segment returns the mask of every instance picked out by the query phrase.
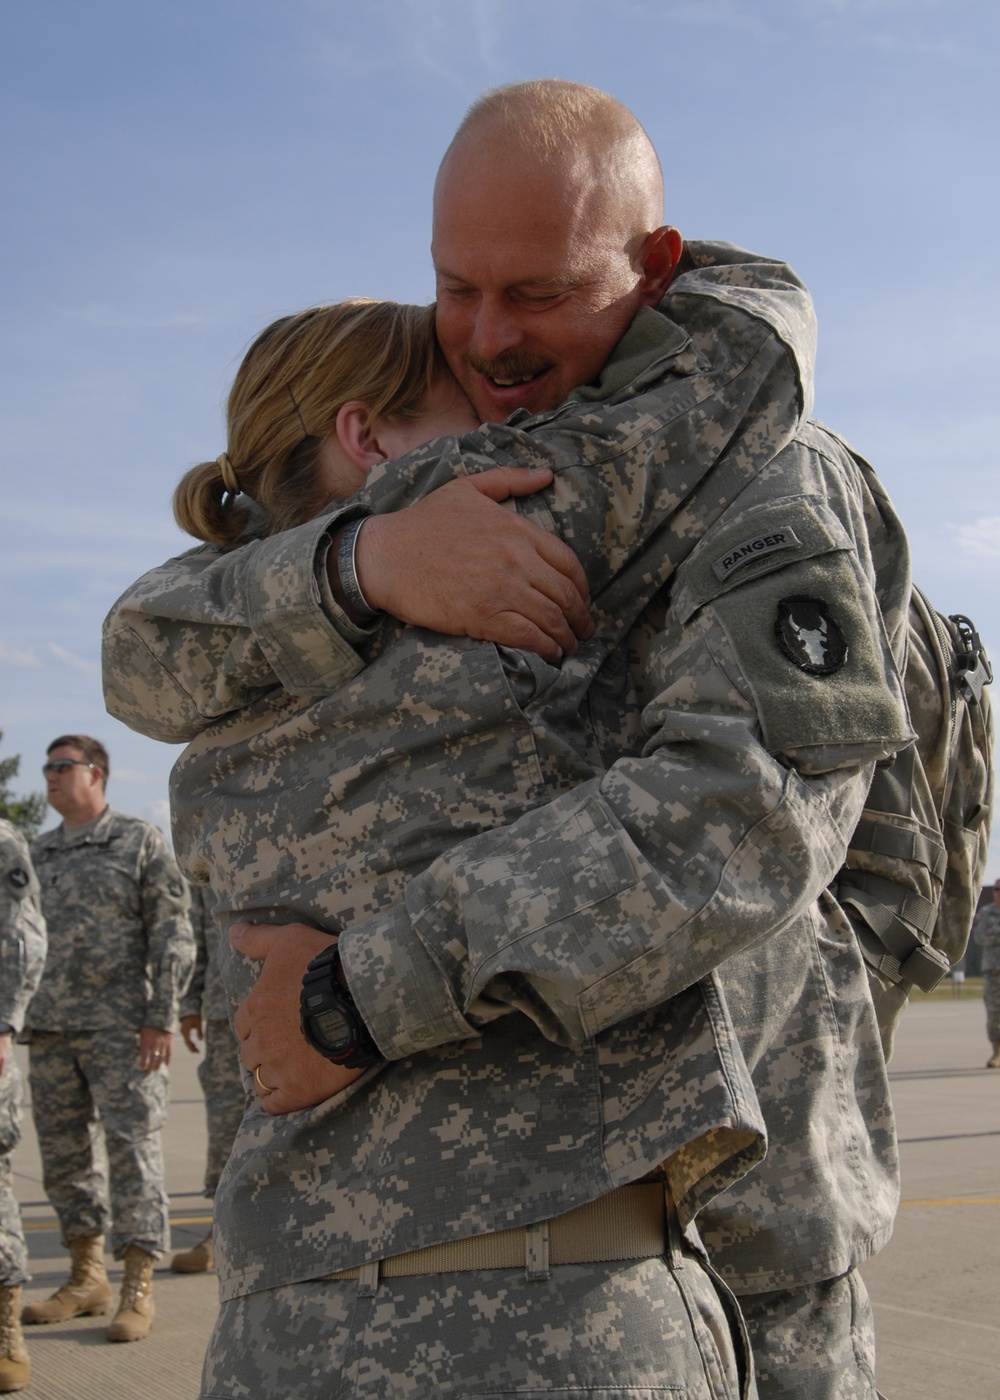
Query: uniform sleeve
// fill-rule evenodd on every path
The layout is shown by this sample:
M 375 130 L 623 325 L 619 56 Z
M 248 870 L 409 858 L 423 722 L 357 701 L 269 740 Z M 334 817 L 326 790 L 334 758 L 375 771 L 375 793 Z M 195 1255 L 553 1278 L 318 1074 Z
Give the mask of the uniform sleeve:
M 901 683 L 888 651 L 867 571 L 831 520 L 807 540 L 805 518 L 785 522 L 803 546 L 790 564 L 783 550 L 751 551 L 751 572 L 721 579 L 705 561 L 726 559 L 735 546 L 725 531 L 712 534 L 677 585 L 666 627 L 651 658 L 645 751 L 615 763 L 607 773 L 502 829 L 474 837 L 448 852 L 408 885 L 402 905 L 344 931 L 342 963 L 359 1008 L 384 1054 L 393 1059 L 477 1033 L 484 1021 L 516 1009 L 554 1040 L 570 1046 L 670 998 L 739 951 L 751 949 L 807 910 L 836 875 L 866 796 L 873 764 L 912 739 Z M 823 602 L 844 643 L 828 652 L 812 637 L 782 646 L 777 627 L 784 599 L 799 597 Z M 773 519 L 759 538 L 774 538 Z
M 501 466 L 548 467 L 555 473 L 554 487 L 508 505 L 561 537 L 578 553 L 595 597 L 620 576 L 707 472 L 724 457 L 734 491 L 769 456 L 780 450 L 811 404 L 814 325 L 809 295 L 785 265 L 763 260 L 685 273 L 661 311 L 641 310 L 602 374 L 600 383 L 547 415 L 483 428 L 460 439 L 440 439 L 371 472 L 364 488 L 339 510 L 305 525 L 224 553 L 201 547 L 148 572 L 117 601 L 105 621 L 103 648 L 105 699 L 110 713 L 141 733 L 170 742 L 183 742 L 277 686 L 302 699 L 330 693 L 363 669 L 359 649 L 366 636 L 335 603 L 326 580 L 325 560 L 333 532 L 358 513 L 394 511 L 450 481 Z M 603 600 L 605 616 L 615 616 L 618 595 L 626 582 Z
M 994 913 L 991 906 L 987 906 L 975 916 L 972 927 L 972 935 L 975 942 L 984 947 L 1000 947 L 1000 916 Z
M 224 552 L 205 546 L 171 560 L 143 576 L 116 601 L 103 626 L 103 670 L 106 706 L 111 714 L 145 735 L 168 742 L 186 742 L 220 717 L 244 707 L 277 685 L 302 696 L 330 692 L 363 667 L 354 647 L 365 635 L 337 606 L 326 583 L 325 560 L 332 530 L 357 509 L 324 516 L 303 526 Z
M 163 836 L 151 827 L 144 843 L 139 874 L 141 915 L 147 943 L 147 962 L 152 989 L 143 1024 L 171 1031 L 176 1023 L 179 1001 L 187 986 L 195 961 L 195 945 L 190 916 L 190 899 L 187 885 Z
M 193 1015 L 202 1016 L 208 962 L 207 921 L 211 916 L 206 912 L 203 890 L 200 886 L 190 888 L 190 916 L 195 946 L 195 960 L 189 983 L 180 1000 L 178 1015 L 182 1018 Z
M 25 841 L 14 828 L 0 829 L 0 1022 L 19 1032 L 23 1027 L 26 1008 L 41 979 L 47 948 L 46 926 L 41 911 L 39 886 Z

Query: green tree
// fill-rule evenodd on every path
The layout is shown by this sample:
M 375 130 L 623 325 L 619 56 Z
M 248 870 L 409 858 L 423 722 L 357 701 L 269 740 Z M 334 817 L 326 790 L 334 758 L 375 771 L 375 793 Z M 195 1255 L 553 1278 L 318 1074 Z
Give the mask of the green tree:
M 9 788 L 9 781 L 18 775 L 20 764 L 20 755 L 0 760 L 0 817 L 5 818 L 22 831 L 27 839 L 31 840 L 37 833 L 45 816 L 47 801 L 45 794 L 40 792 L 31 793 L 22 797 L 14 797 Z M 0 730 L 0 741 L 4 735 Z

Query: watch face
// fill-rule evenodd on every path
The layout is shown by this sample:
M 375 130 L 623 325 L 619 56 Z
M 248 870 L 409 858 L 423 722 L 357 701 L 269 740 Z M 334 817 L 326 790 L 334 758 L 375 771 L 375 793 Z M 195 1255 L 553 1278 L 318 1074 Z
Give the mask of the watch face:
M 311 1017 L 312 1032 L 332 1051 L 336 1053 L 348 1047 L 353 1041 L 353 1027 L 347 1018 L 339 1009 L 330 1007 Z

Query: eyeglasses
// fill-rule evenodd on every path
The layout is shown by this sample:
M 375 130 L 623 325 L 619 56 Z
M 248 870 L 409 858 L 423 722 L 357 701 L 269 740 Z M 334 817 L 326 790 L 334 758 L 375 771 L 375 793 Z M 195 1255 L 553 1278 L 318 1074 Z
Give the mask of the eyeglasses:
M 51 760 L 45 763 L 42 769 L 43 775 L 50 773 L 66 773 L 74 766 L 82 766 L 99 771 L 96 765 L 83 760 L 74 760 L 63 758 L 55 760 Z

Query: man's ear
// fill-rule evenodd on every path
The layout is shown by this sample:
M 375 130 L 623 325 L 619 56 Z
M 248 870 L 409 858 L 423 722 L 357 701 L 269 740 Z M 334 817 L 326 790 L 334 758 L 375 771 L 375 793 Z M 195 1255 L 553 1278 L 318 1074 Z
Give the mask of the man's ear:
M 683 239 L 678 230 L 671 226 L 663 226 L 648 234 L 640 250 L 638 260 L 642 274 L 641 287 L 642 305 L 656 306 L 665 294 L 683 251 Z
M 339 409 L 335 422 L 335 431 L 342 449 L 353 463 L 366 473 L 375 463 L 387 460 L 387 455 L 380 447 L 370 421 L 369 407 L 361 401 L 348 401 Z

